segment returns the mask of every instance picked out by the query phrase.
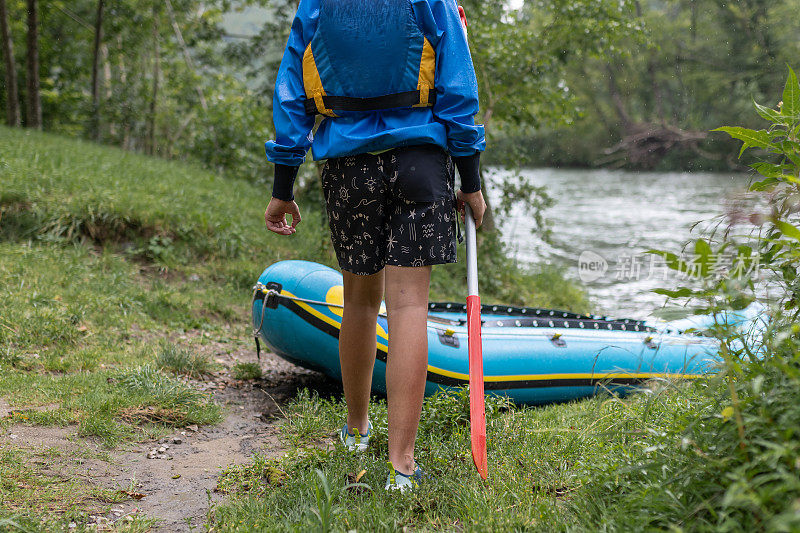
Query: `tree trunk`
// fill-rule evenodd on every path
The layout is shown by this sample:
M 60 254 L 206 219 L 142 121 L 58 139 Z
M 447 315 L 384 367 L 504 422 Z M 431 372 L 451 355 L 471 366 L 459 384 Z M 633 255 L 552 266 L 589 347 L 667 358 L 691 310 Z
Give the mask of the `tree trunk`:
M 157 102 L 159 88 L 160 68 L 160 47 L 158 27 L 158 12 L 157 7 L 158 3 L 155 3 L 153 9 L 153 25 L 152 30 L 153 36 L 154 58 L 153 73 L 152 90 L 148 120 L 148 126 L 146 146 L 146 152 L 151 155 L 156 152 L 155 136 L 156 124 Z
M 17 80 L 16 67 L 13 51 L 13 43 L 8 20 L 6 0 L 0 0 L 0 32 L 2 39 L 3 54 L 5 65 L 5 79 L 7 90 L 6 120 L 8 125 L 14 127 L 19 127 L 21 123 Z
M 102 59 L 103 73 L 103 85 L 105 96 L 105 100 L 107 101 L 111 99 L 113 95 L 112 88 L 112 72 L 109 57 L 108 47 L 104 42 L 100 48 L 100 54 Z M 116 138 L 117 129 L 113 121 L 109 121 L 107 125 L 109 137 L 112 139 Z
M 124 54 L 117 54 L 117 67 L 119 83 L 119 86 L 123 91 L 126 86 L 128 79 L 128 72 Z M 130 149 L 130 141 L 131 121 L 123 118 L 117 123 L 121 129 L 121 136 L 120 143 L 122 148 L 126 150 Z M 122 36 L 118 34 L 117 37 L 117 47 L 122 50 L 123 47 L 123 41 Z
M 42 119 L 39 70 L 38 43 L 38 9 L 37 0 L 27 0 L 27 24 L 28 28 L 27 37 L 27 52 L 26 63 L 27 67 L 26 92 L 26 126 L 32 128 L 41 129 L 42 125 Z
M 179 26 L 177 23 L 172 5 L 170 0 L 166 0 L 165 3 L 175 35 L 183 54 L 184 60 L 190 72 L 196 75 L 196 70 L 187 46 Z M 204 111 L 208 111 L 208 107 L 201 84 L 197 83 L 196 88 L 201 106 Z
M 103 18 L 104 0 L 98 0 L 95 27 L 92 70 L 92 84 L 91 88 L 92 102 L 91 133 L 92 137 L 98 142 L 100 138 L 100 113 L 99 72 L 100 50 L 102 39 L 102 26 Z
M 656 113 L 659 119 L 664 124 L 665 120 L 663 108 L 663 96 L 661 88 L 656 79 L 656 66 L 652 54 L 648 51 L 647 72 L 653 95 L 655 102 Z M 635 7 L 637 18 L 643 19 L 643 11 L 640 2 L 637 0 L 635 2 Z
M 102 58 L 103 68 L 103 75 L 104 81 L 103 85 L 105 90 L 105 98 L 109 100 L 112 96 L 112 73 L 109 58 L 109 53 L 107 45 L 102 44 L 100 50 L 100 54 Z
M 609 63 L 607 66 L 607 78 L 609 94 L 615 110 L 620 122 L 622 131 L 621 136 L 624 137 L 627 132 L 631 129 L 633 122 L 630 116 L 625 109 L 625 102 L 620 93 L 619 87 L 616 82 L 614 71 Z
M 175 16 L 174 10 L 170 0 L 165 0 L 164 4 L 166 7 L 169 18 L 177 40 L 183 53 L 184 60 L 190 72 L 197 77 L 197 73 L 187 46 Z M 201 84 L 198 81 L 195 85 L 199 100 L 202 109 L 207 115 L 208 105 Z M 219 152 L 220 148 L 216 132 L 213 123 L 207 123 L 206 127 L 208 127 L 211 133 L 211 137 L 213 144 L 215 150 Z

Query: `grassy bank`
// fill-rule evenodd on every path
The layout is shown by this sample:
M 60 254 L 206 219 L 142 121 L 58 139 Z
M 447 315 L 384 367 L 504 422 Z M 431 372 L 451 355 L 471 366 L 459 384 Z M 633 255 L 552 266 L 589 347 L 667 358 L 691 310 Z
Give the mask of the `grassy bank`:
M 0 530 L 63 530 L 73 520 L 82 531 L 90 513 L 107 514 L 109 506 L 128 497 L 125 487 L 100 487 L 84 477 L 71 475 L 68 466 L 87 461 L 108 462 L 106 452 L 192 424 L 213 424 L 227 415 L 209 394 L 198 392 L 196 377 L 220 369 L 203 351 L 204 345 L 231 346 L 247 340 L 249 288 L 262 267 L 281 258 L 305 258 L 331 263 L 323 220 L 310 202 L 300 231 L 291 240 L 268 234 L 260 227 L 265 191 L 245 183 L 225 180 L 201 170 L 48 135 L 0 129 L 0 237 L 0 412 Z M 769 359 L 748 362 L 712 380 L 683 385 L 661 381 L 628 398 L 608 397 L 540 408 L 521 408 L 490 400 L 488 430 L 491 476 L 485 484 L 474 474 L 469 455 L 466 397 L 443 394 L 425 401 L 418 455 L 431 477 L 416 493 L 402 496 L 383 492 L 386 471 L 385 405 L 378 399 L 371 410 L 377 436 L 365 456 L 351 456 L 336 448 L 333 436 L 343 417 L 342 399 L 301 390 L 283 410 L 280 439 L 287 454 L 277 459 L 258 454 L 244 464 L 227 468 L 216 485 L 228 498 L 213 507 L 206 524 L 215 531 L 395 530 L 406 527 L 423 530 L 644 531 L 796 531 L 800 529 L 800 437 L 800 357 L 793 331 Z M 586 305 L 581 292 L 554 271 L 524 272 L 497 253 L 485 253 L 484 299 L 583 310 Z M 62 428 L 79 447 L 69 452 L 16 445 L 7 435 L 19 427 Z M 437 269 L 433 297 L 459 300 L 463 284 L 462 265 Z M 118 530 L 145 531 L 151 524 L 146 516 L 114 526 Z M 260 368 L 232 367 L 230 373 L 257 379 Z M 498 244 L 485 238 L 483 250 L 498 251 Z M 733 408 L 729 390 L 736 390 L 738 402 Z
M 800 440 L 797 436 L 800 419 L 800 380 L 796 353 L 783 360 L 792 362 L 790 376 L 776 366 L 762 366 L 755 381 L 742 380 L 737 385 L 746 432 L 744 440 L 739 436 L 724 376 L 688 384 L 653 382 L 645 390 L 624 399 L 610 396 L 538 408 L 513 407 L 496 400 L 487 402 L 487 437 L 490 467 L 489 481 L 483 483 L 474 470 L 469 450 L 468 395 L 439 395 L 425 401 L 416 457 L 430 476 L 413 494 L 387 493 L 383 488 L 388 470 L 385 404 L 378 402 L 371 410 L 376 435 L 364 456 L 344 452 L 334 437 L 345 407 L 338 399 L 323 400 L 312 393 L 301 395 L 287 408 L 288 423 L 283 426 L 283 437 L 290 450 L 282 459 L 268 461 L 257 457 L 251 464 L 228 469 L 218 484 L 231 498 L 214 510 L 212 522 L 215 531 L 379 531 L 416 530 L 581 532 L 586 531 L 800 531 Z
M 66 479 L 41 466 L 45 462 L 74 461 L 75 457 L 54 458 L 54 449 L 34 450 L 15 445 L 9 436 L 15 427 L 64 428 L 80 442 L 93 442 L 106 449 L 159 437 L 177 427 L 217 423 L 226 414 L 208 393 L 198 392 L 194 380 L 209 371 L 226 371 L 206 355 L 206 345 L 235 346 L 248 337 L 250 288 L 263 268 L 277 259 L 300 258 L 334 264 L 319 206 L 302 204 L 304 220 L 297 234 L 288 239 L 267 233 L 261 219 L 268 195 L 263 188 L 213 175 L 207 171 L 61 137 L 0 127 L 0 311 L 0 438 L 0 529 L 61 529 L 73 519 L 81 528 L 90 512 L 102 512 L 125 496 L 79 477 Z M 499 245 L 485 237 L 487 249 L 498 253 L 485 254 L 485 299 L 586 310 L 584 293 L 553 270 L 526 272 L 503 257 Z M 435 270 L 433 298 L 462 299 L 464 273 L 461 264 Z M 234 378 L 258 377 L 259 370 L 243 366 L 230 369 Z M 88 452 L 92 460 L 108 460 L 101 452 Z M 146 522 L 125 525 L 130 529 L 146 528 Z
M 300 396 L 288 409 L 290 423 L 284 427 L 284 439 L 297 447 L 280 461 L 255 460 L 250 466 L 229 469 L 219 486 L 233 497 L 215 510 L 215 531 L 323 530 L 320 523 L 329 519 L 333 531 L 396 531 L 407 527 L 415 530 L 532 531 L 795 531 L 800 521 L 797 506 L 787 496 L 797 493 L 796 475 L 774 464 L 797 468 L 797 442 L 777 428 L 754 427 L 766 441 L 752 444 L 746 462 L 737 452 L 736 426 L 721 404 L 721 380 L 687 385 L 654 382 L 648 390 L 628 398 L 601 397 L 587 401 L 539 408 L 511 407 L 495 400 L 488 405 L 489 480 L 483 483 L 474 471 L 469 453 L 468 405 L 466 396 L 441 396 L 426 400 L 417 455 L 431 477 L 412 495 L 387 494 L 383 489 L 387 472 L 384 404 L 372 408 L 377 439 L 364 456 L 349 455 L 333 444 L 343 405 L 307 395 Z M 748 422 L 755 418 L 787 390 L 782 390 L 747 408 Z M 781 399 L 782 410 L 796 412 L 797 392 Z M 362 471 L 358 486 L 349 486 Z
M 219 176 L 197 167 L 157 159 L 61 137 L 0 127 L 0 142 L 3 146 L 0 163 L 3 185 L 0 189 L 0 240 L 45 245 L 77 245 L 110 251 L 142 268 L 163 273 L 175 272 L 182 277 L 200 276 L 204 283 L 229 291 L 248 291 L 262 268 L 279 259 L 307 259 L 336 267 L 318 194 L 298 199 L 304 219 L 297 233 L 289 238 L 268 233 L 262 224 L 263 211 L 269 196 L 267 188 Z M 545 266 L 530 272 L 506 257 L 495 235 L 483 234 L 481 261 L 484 300 L 579 310 L 587 310 L 585 295 L 572 283 L 565 281 L 559 271 Z M 462 299 L 465 274 L 463 262 L 434 269 L 432 299 Z

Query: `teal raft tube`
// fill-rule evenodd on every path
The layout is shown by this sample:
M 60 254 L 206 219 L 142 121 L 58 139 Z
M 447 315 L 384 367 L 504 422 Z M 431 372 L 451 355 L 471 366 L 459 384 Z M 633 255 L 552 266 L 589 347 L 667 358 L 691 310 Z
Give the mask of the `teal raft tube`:
M 718 368 L 717 343 L 713 339 L 681 331 L 671 323 L 654 324 L 632 319 L 617 319 L 545 309 L 484 305 L 482 309 L 482 335 L 486 394 L 506 396 L 519 404 L 540 404 L 566 401 L 591 396 L 602 390 L 626 392 L 650 379 L 695 379 Z M 311 262 L 292 260 L 277 262 L 264 270 L 254 288 L 252 311 L 255 334 L 276 354 L 297 365 L 319 371 L 335 379 L 341 379 L 338 351 L 338 337 L 342 314 L 343 290 L 341 273 L 326 266 Z M 468 355 L 465 305 L 458 303 L 431 303 L 427 329 L 429 351 L 426 396 L 444 388 L 467 385 L 468 381 Z M 376 323 L 377 352 L 372 384 L 373 391 L 384 393 L 388 338 L 386 317 L 382 314 Z

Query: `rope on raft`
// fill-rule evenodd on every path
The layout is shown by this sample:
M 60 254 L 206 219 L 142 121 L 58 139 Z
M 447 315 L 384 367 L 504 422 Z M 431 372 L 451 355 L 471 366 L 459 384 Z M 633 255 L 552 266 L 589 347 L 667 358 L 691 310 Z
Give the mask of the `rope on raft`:
M 566 311 L 538 308 L 508 306 L 485 304 L 481 306 L 481 312 L 488 315 L 497 314 L 520 318 L 499 319 L 495 320 L 489 319 L 482 321 L 485 326 L 492 327 L 546 327 L 605 330 L 647 332 L 657 331 L 657 329 L 646 325 L 645 321 L 626 318 L 613 318 L 597 315 L 585 315 Z M 428 309 L 435 312 L 466 312 L 466 304 L 452 302 L 431 302 Z M 443 319 L 455 324 L 464 323 L 461 319 L 457 320 Z
M 537 308 L 492 305 L 484 304 L 481 311 L 488 315 L 500 313 L 504 315 L 521 317 L 495 320 L 489 319 L 482 320 L 482 324 L 487 327 L 523 327 L 562 328 L 644 332 L 654 332 L 658 329 L 645 325 L 644 321 L 629 319 L 615 319 L 604 316 L 584 315 L 565 311 Z M 254 337 L 258 337 L 257 333 L 261 328 L 268 301 L 284 299 L 305 303 L 311 305 L 343 309 L 345 305 L 281 294 L 279 291 L 258 282 L 253 289 L 253 304 L 259 296 L 264 297 L 260 325 L 254 331 Z M 430 302 L 429 309 L 435 312 L 466 312 L 466 305 L 452 302 Z M 466 323 L 466 319 L 450 319 L 436 316 L 431 318 L 433 321 L 453 325 L 462 325 Z M 386 317 L 386 313 L 380 313 L 379 316 Z

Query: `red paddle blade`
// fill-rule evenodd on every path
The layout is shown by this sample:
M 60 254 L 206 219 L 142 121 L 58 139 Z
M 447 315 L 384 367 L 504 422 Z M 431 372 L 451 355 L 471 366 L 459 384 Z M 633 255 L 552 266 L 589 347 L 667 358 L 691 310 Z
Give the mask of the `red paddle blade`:
M 469 357 L 469 376 L 471 448 L 474 463 L 482 479 L 487 479 L 488 473 L 488 466 L 486 442 L 486 428 L 484 394 L 484 383 L 482 349 L 481 332 L 481 310 L 480 297 L 476 295 L 469 295 L 467 300 L 468 343 Z

